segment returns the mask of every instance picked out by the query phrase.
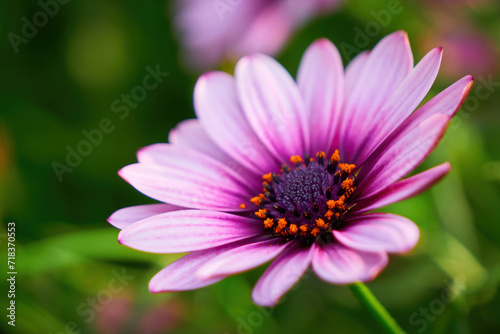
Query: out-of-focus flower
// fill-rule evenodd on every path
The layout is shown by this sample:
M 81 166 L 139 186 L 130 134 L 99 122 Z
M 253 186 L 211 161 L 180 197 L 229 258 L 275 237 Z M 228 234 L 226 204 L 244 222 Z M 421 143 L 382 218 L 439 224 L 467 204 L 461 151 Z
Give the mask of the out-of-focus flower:
M 121 333 L 125 332 L 147 334 L 156 334 L 163 333 L 174 328 L 178 325 L 186 310 L 184 303 L 175 299 L 168 300 L 146 308 L 142 304 L 133 302 L 134 298 L 127 289 L 125 292 L 113 297 L 108 303 L 103 305 L 96 313 L 95 323 L 97 332 L 108 334 Z
M 176 0 L 174 10 L 175 14 L 174 23 L 180 35 L 185 52 L 183 58 L 188 61 L 191 67 L 202 68 L 209 68 L 224 59 L 231 59 L 236 60 L 241 56 L 255 52 L 260 52 L 273 55 L 281 49 L 293 31 L 313 17 L 322 14 L 330 12 L 338 6 L 341 0 L 256 0 L 252 1 L 234 0 Z
M 110 223 L 120 228 L 119 242 L 132 248 L 155 253 L 191 252 L 159 272 L 150 282 L 150 292 L 191 290 L 212 284 L 227 276 L 250 269 L 276 258 L 256 284 L 251 297 L 261 306 L 273 306 L 299 279 L 309 266 L 325 281 L 338 284 L 372 280 L 388 263 L 387 253 L 403 253 L 413 249 L 419 238 L 419 230 L 412 221 L 397 215 L 370 211 L 416 195 L 426 190 L 450 171 L 450 164 L 446 163 L 400 181 L 427 157 L 442 137 L 450 120 L 460 107 L 472 84 L 472 77 L 466 76 L 414 111 L 428 92 L 437 75 L 441 60 L 442 48 L 432 49 L 415 67 L 407 36 L 404 32 L 396 32 L 382 39 L 372 51 L 359 54 L 344 71 L 338 49 L 327 39 L 316 40 L 305 52 L 295 81 L 282 66 L 269 56 L 255 54 L 242 58 L 236 66 L 234 77 L 222 72 L 209 72 L 199 79 L 195 87 L 194 102 L 198 119 L 183 121 L 169 135 L 170 144 L 154 144 L 138 151 L 138 163 L 124 167 L 119 174 L 139 191 L 166 204 L 145 205 L 120 209 L 109 218 Z
M 464 16 L 459 14 L 451 16 L 445 15 L 438 11 L 429 11 L 429 15 L 430 21 L 429 30 L 421 36 L 421 45 L 426 49 L 431 45 L 438 43 L 446 50 L 442 70 L 442 74 L 448 77 L 455 77 L 463 75 L 467 73 L 476 76 L 483 76 L 491 74 L 497 71 L 497 65 L 498 53 L 495 47 L 495 43 L 484 33 L 475 28 Z

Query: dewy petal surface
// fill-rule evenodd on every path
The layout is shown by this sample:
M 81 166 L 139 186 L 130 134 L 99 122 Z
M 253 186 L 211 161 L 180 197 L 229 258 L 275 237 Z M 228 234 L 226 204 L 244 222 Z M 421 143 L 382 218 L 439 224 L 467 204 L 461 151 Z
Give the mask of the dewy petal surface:
M 367 252 L 350 248 L 338 243 L 332 243 L 325 245 L 316 247 L 312 260 L 312 267 L 315 273 L 322 279 L 330 283 L 337 284 L 348 284 L 360 281 L 365 282 L 371 280 L 377 276 L 380 272 L 388 263 L 388 257 L 386 252 Z
M 236 64 L 235 75 L 239 97 L 246 117 L 250 125 L 261 141 L 279 161 L 287 161 L 291 156 L 309 151 L 309 137 L 307 111 L 298 88 L 290 74 L 275 60 L 268 56 L 260 54 L 256 54 L 244 57 Z
M 417 243 L 419 239 L 419 230 L 415 223 L 408 219 L 397 215 L 385 213 L 373 213 L 346 220 L 347 226 L 340 230 L 334 230 L 333 235 L 339 242 L 348 247 L 364 251 L 375 252 L 385 251 L 391 253 L 404 253 L 410 251 Z
M 159 214 L 174 211 L 181 210 L 185 208 L 169 204 L 149 204 L 147 205 L 141 205 L 123 208 L 115 212 L 109 217 L 107 221 L 112 225 L 120 229 L 122 229 L 136 222 L 149 217 Z
M 118 239 L 120 243 L 132 248 L 153 253 L 176 253 L 200 250 L 218 246 L 261 234 L 262 232 L 261 224 L 256 220 L 222 212 L 199 210 L 182 210 L 158 215 L 147 218 L 125 228 L 120 232 Z
M 308 116 L 309 120 L 311 144 L 311 152 L 329 151 L 338 123 L 342 105 L 344 92 L 344 71 L 342 61 L 339 53 L 337 49 L 329 40 L 323 38 L 314 42 L 306 51 L 301 61 L 298 72 L 297 79 L 298 85 L 306 106 L 309 112 Z
M 272 307 L 277 305 L 280 299 L 302 276 L 309 266 L 315 247 L 314 243 L 310 248 L 302 248 L 296 243 L 279 255 L 272 263 L 257 282 L 252 292 L 252 298 L 255 303 L 264 307 Z

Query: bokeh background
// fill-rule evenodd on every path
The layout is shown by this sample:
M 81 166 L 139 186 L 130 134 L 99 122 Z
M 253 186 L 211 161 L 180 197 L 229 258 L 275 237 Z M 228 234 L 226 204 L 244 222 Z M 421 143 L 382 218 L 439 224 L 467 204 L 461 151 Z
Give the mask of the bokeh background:
M 117 244 L 118 230 L 106 223 L 107 216 L 122 207 L 153 202 L 118 177 L 117 170 L 135 161 L 135 152 L 142 146 L 166 141 L 169 130 L 181 120 L 194 117 L 191 92 L 199 74 L 180 60 L 179 42 L 173 30 L 171 4 L 165 1 L 74 0 L 62 5 L 54 17 L 15 52 L 7 36 L 12 32 L 20 36 L 24 17 L 31 19 L 41 8 L 37 1 L 1 1 L 0 6 L 1 63 L 0 84 L 0 246 L 2 279 L 0 283 L 1 307 L 0 329 L 12 333 L 376 333 L 376 325 L 346 287 L 327 285 L 309 273 L 278 307 L 271 311 L 258 308 L 250 299 L 251 289 L 264 268 L 229 278 L 213 286 L 190 292 L 150 295 L 146 285 L 155 272 L 179 256 L 140 253 Z M 382 23 L 376 17 L 396 0 L 348 0 L 335 12 L 315 20 L 295 33 L 277 58 L 294 76 L 304 49 L 316 38 L 327 37 L 340 47 L 345 65 L 359 50 L 370 48 L 383 36 L 401 28 L 408 32 L 416 61 L 434 46 L 445 46 L 441 72 L 429 95 L 433 95 L 468 73 L 477 78 L 468 99 L 448 130 L 445 139 L 419 170 L 450 160 L 453 170 L 445 180 L 423 195 L 389 207 L 388 211 L 408 216 L 422 228 L 421 241 L 413 252 L 405 256 L 393 256 L 386 270 L 369 286 L 405 330 L 412 333 L 500 333 L 500 139 L 500 78 L 498 70 L 500 46 L 500 7 L 498 1 L 400 1 L 401 11 Z M 149 66 L 170 74 L 122 119 L 112 111 L 111 103 L 141 84 Z M 11 221 L 16 223 L 17 252 L 16 327 L 7 326 L 7 262 L 6 225 Z M 113 129 L 60 179 L 54 171 L 54 162 L 65 163 L 68 147 L 74 149 L 85 137 L 82 131 L 97 129 L 103 119 L 111 119 Z M 224 64 L 223 69 L 231 70 L 232 64 Z M 360 46 L 361 34 L 368 36 Z

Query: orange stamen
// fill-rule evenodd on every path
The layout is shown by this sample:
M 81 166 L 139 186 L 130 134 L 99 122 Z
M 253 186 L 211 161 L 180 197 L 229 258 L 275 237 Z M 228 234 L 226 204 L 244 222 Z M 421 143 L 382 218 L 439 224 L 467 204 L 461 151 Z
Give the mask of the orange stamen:
M 338 149 L 337 151 L 336 149 L 331 158 L 332 160 L 337 162 L 340 161 L 340 157 Z
M 260 205 L 262 202 L 263 198 L 259 195 L 259 196 L 254 197 L 251 199 L 250 200 L 253 204 L 258 205 Z
M 353 186 L 353 180 L 351 179 L 347 179 L 342 182 L 342 189 L 348 190 L 349 189 Z
M 272 228 L 274 224 L 274 223 L 273 219 L 269 218 L 267 218 L 264 222 L 264 227 L 267 228 Z
M 328 210 L 324 215 L 327 219 L 331 219 L 334 214 L 332 210 Z
M 296 155 L 294 157 L 293 155 L 290 159 L 291 162 L 295 164 L 303 162 L 303 160 L 300 156 Z
M 320 228 L 324 228 L 326 224 L 325 223 L 323 219 L 319 218 L 317 219 L 316 220 L 316 226 Z
M 339 164 L 339 168 L 343 171 L 347 173 L 351 173 L 356 167 L 357 166 L 353 164 L 341 163 Z
M 268 174 L 264 174 L 262 177 L 262 179 L 268 182 L 272 182 L 273 178 L 272 177 L 272 173 L 266 173 Z
M 239 207 L 242 209 L 245 209 L 246 208 L 246 204 L 242 203 L 242 205 L 241 203 Z
M 317 227 L 316 227 L 312 229 L 310 233 L 314 236 L 317 236 L 318 233 L 319 235 L 320 231 Z
M 291 224 L 289 228 L 290 233 L 294 234 L 297 233 L 298 230 L 297 225 L 293 224 Z
M 264 219 L 266 216 L 266 212 L 267 214 L 268 210 L 264 208 L 265 209 L 259 209 L 256 213 L 255 211 L 255 215 L 262 219 Z

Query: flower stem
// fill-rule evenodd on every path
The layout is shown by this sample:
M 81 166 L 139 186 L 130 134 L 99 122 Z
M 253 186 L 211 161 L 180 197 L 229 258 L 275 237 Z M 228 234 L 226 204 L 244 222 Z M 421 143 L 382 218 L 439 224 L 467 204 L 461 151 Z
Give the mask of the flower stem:
M 373 294 L 365 284 L 361 282 L 357 282 L 349 286 L 353 294 L 385 330 L 385 332 L 392 334 L 400 334 L 405 333 L 385 308 Z

